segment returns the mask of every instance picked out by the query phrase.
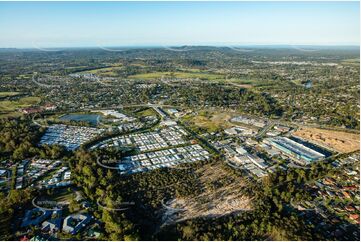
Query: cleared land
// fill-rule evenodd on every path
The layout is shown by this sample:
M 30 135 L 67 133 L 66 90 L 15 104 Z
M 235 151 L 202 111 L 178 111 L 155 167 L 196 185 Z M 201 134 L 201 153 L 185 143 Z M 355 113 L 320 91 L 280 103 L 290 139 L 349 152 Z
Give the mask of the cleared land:
M 219 129 L 223 129 L 228 128 L 234 126 L 229 121 L 232 116 L 230 114 L 220 111 L 201 111 L 195 116 L 187 116 L 183 117 L 184 120 L 189 122 L 194 125 L 205 129 L 209 132 L 213 132 Z
M 360 135 L 358 134 L 336 131 L 321 129 L 315 128 L 303 127 L 293 133 L 294 135 L 313 142 L 330 148 L 335 150 L 339 152 L 345 153 L 354 151 L 359 150 L 360 144 Z
M 218 217 L 237 212 L 248 211 L 252 209 L 251 203 L 252 199 L 245 194 L 244 190 L 247 186 L 247 182 L 236 175 L 232 175 L 226 171 L 222 164 L 209 164 L 195 171 L 200 176 L 199 180 L 203 188 L 201 193 L 195 196 L 175 198 L 165 204 L 163 216 L 163 226 L 169 224 L 198 217 Z

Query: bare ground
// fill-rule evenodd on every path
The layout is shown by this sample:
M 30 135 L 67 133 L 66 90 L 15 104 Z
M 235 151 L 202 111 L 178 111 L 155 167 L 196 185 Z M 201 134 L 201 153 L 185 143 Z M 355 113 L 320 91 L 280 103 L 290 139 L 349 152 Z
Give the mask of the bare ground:
M 252 208 L 251 203 L 252 199 L 246 195 L 242 190 L 247 186 L 246 181 L 236 175 L 232 175 L 223 168 L 221 164 L 211 165 L 209 164 L 197 170 L 196 173 L 200 174 L 200 179 L 199 179 L 203 186 L 203 191 L 195 197 L 177 197 L 172 200 L 163 203 L 164 210 L 162 218 L 163 224 L 162 226 L 193 218 L 202 217 L 218 217 L 232 213 L 251 210 Z
M 354 151 L 359 150 L 360 144 L 360 135 L 358 134 L 339 131 L 335 131 L 315 128 L 303 127 L 292 134 L 302 138 L 332 149 L 342 153 L 346 153 Z

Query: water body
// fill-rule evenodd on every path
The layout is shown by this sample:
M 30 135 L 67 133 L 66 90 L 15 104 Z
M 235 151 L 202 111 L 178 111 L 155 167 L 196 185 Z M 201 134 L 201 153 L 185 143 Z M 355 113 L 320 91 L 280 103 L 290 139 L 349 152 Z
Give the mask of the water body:
M 94 114 L 67 114 L 69 115 L 65 115 L 61 117 L 60 116 L 60 120 L 71 121 L 83 122 L 87 122 L 92 125 L 96 126 L 100 118 L 100 115 Z
M 312 87 L 312 81 L 310 80 L 306 80 L 308 81 L 304 84 L 305 88 L 309 89 L 310 88 Z

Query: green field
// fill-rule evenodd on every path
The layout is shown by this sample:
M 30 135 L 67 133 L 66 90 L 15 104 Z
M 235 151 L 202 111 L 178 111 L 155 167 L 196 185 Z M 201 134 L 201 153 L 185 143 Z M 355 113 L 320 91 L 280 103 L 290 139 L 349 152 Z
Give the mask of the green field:
M 228 121 L 231 117 L 230 113 L 226 113 L 223 111 L 211 110 L 213 111 L 207 110 L 201 110 L 203 111 L 199 111 L 197 115 L 187 115 L 182 117 L 182 121 L 188 122 L 192 125 L 202 128 L 208 131 L 209 132 L 213 132 L 231 127 L 233 125 Z
M 360 59 L 356 58 L 354 59 L 346 59 L 341 61 L 342 64 L 348 65 L 359 66 L 360 64 Z
M 146 109 L 142 111 L 136 113 L 136 114 L 138 117 L 153 116 L 157 116 L 157 113 L 151 108 L 147 108 L 149 109 Z
M 0 92 L 0 97 L 6 97 L 15 96 L 21 93 L 19 92 Z
M 128 76 L 129 79 L 158 79 L 163 77 L 166 78 L 185 78 L 183 79 L 192 78 L 197 78 L 205 80 L 213 80 L 225 78 L 223 74 L 214 73 L 210 73 L 203 71 L 199 69 L 180 69 L 179 71 L 171 72 L 157 72 L 137 74 Z M 111 67 L 108 67 L 96 69 L 80 72 L 78 73 L 90 73 L 98 75 L 98 76 L 113 77 L 119 76 L 118 72 L 125 68 L 119 64 Z M 139 66 L 144 67 L 144 64 L 132 64 L 132 66 Z
M 7 100 L 3 101 L 0 101 L 0 118 L 2 117 L 15 116 L 19 116 L 20 114 L 21 113 L 17 112 L 17 109 L 22 108 L 30 107 L 31 106 L 39 103 L 41 99 L 38 97 L 25 97 L 23 98 L 18 99 L 20 100 L 11 101 Z
M 189 71 L 191 72 L 157 72 L 149 73 L 139 74 L 128 76 L 129 79 L 158 79 L 163 77 L 164 78 L 181 78 L 185 79 L 190 78 L 197 78 L 207 80 L 211 80 L 220 79 L 224 78 L 224 75 L 220 74 L 215 74 L 211 73 L 201 72 Z
M 95 74 L 99 76 L 110 77 L 114 77 L 118 76 L 117 71 L 121 70 L 123 67 L 119 66 L 121 65 L 117 65 L 115 66 L 102 68 L 90 70 L 84 71 L 78 73 L 88 73 Z

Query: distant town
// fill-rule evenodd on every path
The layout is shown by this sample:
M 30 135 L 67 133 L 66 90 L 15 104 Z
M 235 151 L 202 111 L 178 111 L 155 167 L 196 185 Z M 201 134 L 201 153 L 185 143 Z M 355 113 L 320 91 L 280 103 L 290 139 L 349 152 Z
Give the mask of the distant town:
M 103 51 L 88 49 L 46 53 L 34 51 L 0 51 L 0 60 L 3 67 L 0 72 L 0 153 L 1 239 L 6 240 L 267 240 L 359 240 L 360 217 L 359 194 L 360 173 L 359 132 L 359 49 L 317 49 L 312 55 L 293 49 L 256 48 L 244 55 L 231 48 L 222 47 L 195 47 L 191 52 L 178 47 L 179 52 L 162 48 L 146 49 L 130 49 L 124 52 Z M 15 65 L 13 55 L 22 55 L 32 61 L 19 60 Z

